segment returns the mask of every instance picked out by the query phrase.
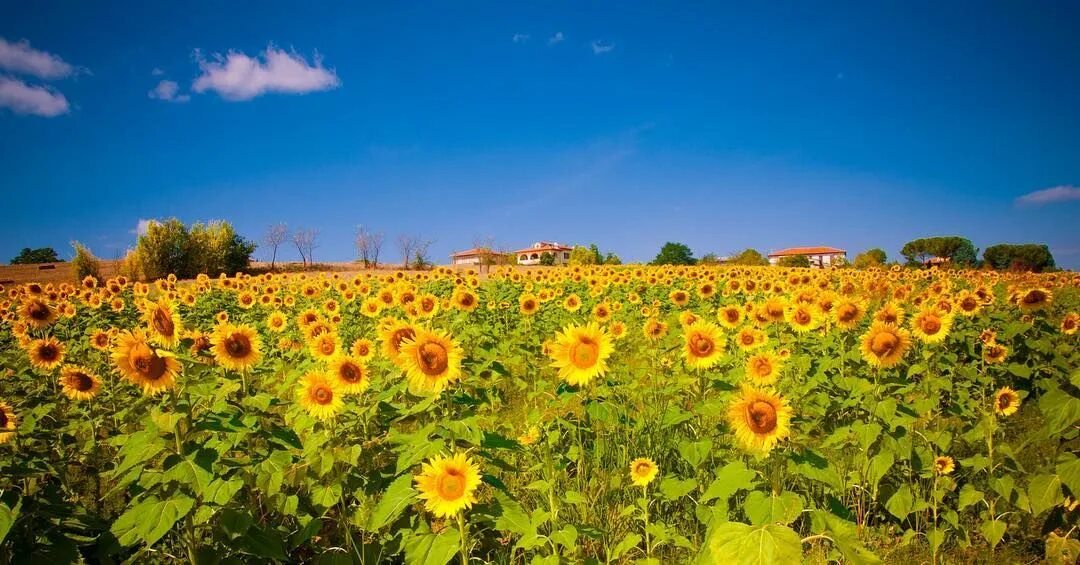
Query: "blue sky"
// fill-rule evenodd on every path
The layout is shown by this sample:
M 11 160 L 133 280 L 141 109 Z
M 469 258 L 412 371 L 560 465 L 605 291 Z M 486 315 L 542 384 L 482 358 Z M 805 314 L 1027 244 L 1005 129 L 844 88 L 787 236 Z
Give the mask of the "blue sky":
M 748 2 L 735 4 L 630 2 L 370 3 L 168 3 L 4 2 L 0 2 L 0 181 L 5 211 L 0 218 L 0 260 L 25 247 L 53 246 L 70 256 L 69 240 L 81 240 L 100 256 L 113 259 L 133 244 L 139 220 L 174 216 L 189 221 L 224 218 L 255 241 L 272 222 L 321 229 L 317 260 L 351 260 L 356 225 L 435 240 L 430 250 L 437 261 L 487 235 L 512 250 L 538 240 L 595 243 L 627 260 L 650 260 L 665 240 L 686 242 L 696 254 L 828 244 L 856 252 L 879 245 L 893 258 L 906 240 L 929 235 L 964 235 L 981 248 L 1000 242 L 1047 242 L 1062 266 L 1080 269 L 1080 35 L 1078 2 Z

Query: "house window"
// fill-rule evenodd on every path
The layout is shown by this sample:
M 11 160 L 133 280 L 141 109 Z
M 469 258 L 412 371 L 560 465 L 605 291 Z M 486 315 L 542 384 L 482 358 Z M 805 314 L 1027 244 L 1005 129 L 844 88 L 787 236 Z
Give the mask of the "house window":
M 523 261 L 528 260 L 528 256 L 524 254 L 522 254 L 519 258 L 519 260 Z
M 570 253 L 566 252 L 564 252 L 563 255 L 564 260 L 569 260 L 570 256 Z

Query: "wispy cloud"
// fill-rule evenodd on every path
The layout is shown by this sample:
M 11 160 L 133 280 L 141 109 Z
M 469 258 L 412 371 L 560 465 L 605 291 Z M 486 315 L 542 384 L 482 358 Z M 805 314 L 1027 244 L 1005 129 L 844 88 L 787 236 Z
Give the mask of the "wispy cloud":
M 72 75 L 79 71 L 76 67 L 66 62 L 59 56 L 33 48 L 27 40 L 12 43 L 0 37 L 0 67 L 14 73 L 30 75 L 45 80 L 54 80 L 64 78 Z
M 519 33 L 515 33 L 512 37 L 512 41 L 515 43 L 522 43 L 526 42 L 530 39 L 530 35 L 526 34 Z
M 132 233 L 138 236 L 144 235 L 147 233 L 149 226 L 156 220 L 150 219 L 139 219 Z
M 549 45 L 553 45 L 564 41 L 565 39 L 564 32 L 558 31 L 549 38 L 548 43 Z
M 0 107 L 7 108 L 18 114 L 25 114 L 46 117 L 54 117 L 67 113 L 71 107 L 63 94 L 47 86 L 30 85 L 18 79 L 0 76 Z
M 165 74 L 165 73 L 162 69 L 158 68 L 154 68 L 151 72 L 152 77 L 153 76 L 161 76 Z
M 1020 206 L 1037 206 L 1054 203 L 1061 202 L 1080 200 L 1080 187 L 1069 185 L 1062 185 L 1035 191 L 1016 198 L 1016 204 Z
M 152 99 L 182 103 L 190 100 L 190 94 L 179 94 L 179 86 L 177 82 L 169 80 L 161 80 L 156 87 L 148 92 L 148 96 Z
M 299 94 L 328 90 L 340 86 L 340 81 L 335 71 L 324 67 L 320 56 L 316 53 L 311 64 L 302 56 L 294 52 L 287 52 L 271 45 L 259 55 L 250 57 L 241 52 L 231 51 L 224 55 L 214 54 L 207 60 L 197 51 L 195 55 L 202 73 L 193 83 L 192 90 L 198 93 L 214 91 L 226 100 L 235 101 L 249 100 L 263 94 L 274 92 L 278 93 Z
M 590 45 L 594 54 L 598 55 L 610 52 L 616 47 L 613 43 L 602 41 L 604 40 L 593 40 Z

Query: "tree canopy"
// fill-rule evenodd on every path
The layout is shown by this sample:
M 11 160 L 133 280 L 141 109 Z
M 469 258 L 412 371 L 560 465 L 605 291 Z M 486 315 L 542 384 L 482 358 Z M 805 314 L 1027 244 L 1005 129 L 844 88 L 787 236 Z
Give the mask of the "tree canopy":
M 785 267 L 802 267 L 809 268 L 811 265 L 809 258 L 804 255 L 791 255 L 780 258 L 779 265 Z
M 973 245 L 971 241 L 965 238 L 956 236 L 944 236 L 915 239 L 905 244 L 901 252 L 909 264 L 924 264 L 933 257 L 947 258 L 953 265 L 970 266 L 977 264 L 977 250 Z
M 593 265 L 597 264 L 597 254 L 588 248 L 583 246 L 575 246 L 572 250 L 568 261 L 570 265 Z
M 1047 245 L 1043 244 L 999 244 L 987 247 L 983 254 L 984 261 L 996 269 L 1001 270 L 1031 271 L 1038 272 L 1055 267 L 1055 261 Z
M 681 243 L 671 242 L 667 242 L 662 247 L 660 251 L 652 263 L 654 265 L 692 265 L 696 263 L 691 250 L 687 245 Z
M 43 263 L 62 262 L 53 248 L 48 247 L 34 249 L 28 248 L 23 248 L 19 254 L 14 258 L 10 260 L 10 264 L 14 265 L 19 264 L 28 264 Z
M 887 256 L 885 251 L 879 248 L 872 248 L 860 253 L 854 258 L 853 265 L 855 268 L 862 269 L 884 265 L 887 261 Z
M 197 223 L 188 228 L 179 220 L 174 218 L 164 221 L 151 221 L 145 233 L 139 236 L 132 261 L 138 274 L 147 279 L 161 278 L 173 273 L 180 278 L 191 278 L 200 273 L 215 275 L 221 273 L 233 274 L 246 268 L 256 245 L 237 234 L 229 222 L 216 221 L 205 224 Z
M 748 248 L 733 256 L 729 262 L 729 264 L 748 266 L 762 266 L 769 265 L 769 261 L 763 254 L 756 250 L 751 248 Z

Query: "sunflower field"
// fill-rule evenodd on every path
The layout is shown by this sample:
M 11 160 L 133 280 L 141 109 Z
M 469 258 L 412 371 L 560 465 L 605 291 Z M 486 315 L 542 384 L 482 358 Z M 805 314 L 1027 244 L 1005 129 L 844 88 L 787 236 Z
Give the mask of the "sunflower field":
M 78 284 L 8 286 L 0 297 L 0 563 L 12 563 L 463 563 L 739 563 L 1024 562 L 1075 563 L 1080 550 L 1080 355 L 1076 352 L 1080 277 L 1072 273 L 1022 274 L 973 271 L 628 266 L 497 270 L 484 274 L 451 271 L 341 274 L 279 274 L 141 282 L 87 279 Z

